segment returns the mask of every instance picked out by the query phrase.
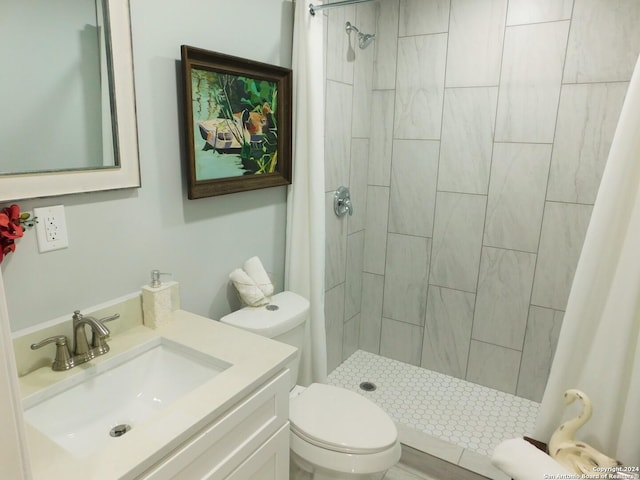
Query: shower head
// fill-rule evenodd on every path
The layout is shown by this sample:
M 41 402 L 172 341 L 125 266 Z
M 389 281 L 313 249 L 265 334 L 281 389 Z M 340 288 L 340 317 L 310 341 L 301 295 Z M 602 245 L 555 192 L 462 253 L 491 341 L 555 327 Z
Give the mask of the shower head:
M 360 33 L 358 34 L 359 38 L 359 48 L 364 49 L 368 46 L 373 42 L 375 38 L 375 34 L 366 34 Z
M 347 34 L 349 34 L 353 31 L 357 33 L 358 37 L 359 47 L 360 49 L 364 49 L 372 43 L 375 38 L 375 34 L 366 34 L 359 31 L 359 29 L 347 21 L 345 27 Z

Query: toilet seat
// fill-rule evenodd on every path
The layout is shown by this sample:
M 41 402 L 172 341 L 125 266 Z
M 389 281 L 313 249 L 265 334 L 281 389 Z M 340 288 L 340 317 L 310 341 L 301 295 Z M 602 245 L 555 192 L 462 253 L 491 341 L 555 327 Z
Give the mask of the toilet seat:
M 372 402 L 358 394 L 345 389 L 323 384 L 315 383 L 306 388 L 303 392 L 291 399 L 289 416 L 292 434 L 309 443 L 323 449 L 345 454 L 368 455 L 387 451 L 397 444 L 397 430 L 394 423 L 384 411 Z
M 312 469 L 319 468 L 325 471 L 353 474 L 374 474 L 385 472 L 401 458 L 401 446 L 399 440 L 387 450 L 371 454 L 350 454 L 338 452 L 316 446 L 304 440 L 295 433 L 291 431 L 290 436 L 291 457 L 295 463 L 299 464 L 301 458 L 303 464 L 311 465 Z M 329 478 L 345 478 L 338 475 L 330 475 Z

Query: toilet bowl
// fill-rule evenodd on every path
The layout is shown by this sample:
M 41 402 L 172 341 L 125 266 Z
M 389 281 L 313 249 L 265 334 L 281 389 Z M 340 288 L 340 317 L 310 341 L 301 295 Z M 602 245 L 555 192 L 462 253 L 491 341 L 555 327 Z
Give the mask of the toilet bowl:
M 220 321 L 298 347 L 298 354 L 288 367 L 292 373 L 289 416 L 290 424 L 291 480 L 381 480 L 386 471 L 400 459 L 401 450 L 396 426 L 388 415 L 379 407 L 369 400 L 358 394 L 342 388 L 318 383 L 306 387 L 296 386 L 296 382 L 301 348 L 304 342 L 305 325 L 308 320 L 309 301 L 292 292 L 282 292 L 272 297 L 270 305 L 261 307 L 247 307 L 223 317 Z
M 400 448 L 396 426 L 386 413 L 372 402 L 354 392 L 341 388 L 324 384 L 314 383 L 298 394 L 290 396 L 290 406 L 291 444 L 292 462 L 302 471 L 313 474 L 314 479 L 328 478 L 337 479 L 379 479 L 400 457 Z

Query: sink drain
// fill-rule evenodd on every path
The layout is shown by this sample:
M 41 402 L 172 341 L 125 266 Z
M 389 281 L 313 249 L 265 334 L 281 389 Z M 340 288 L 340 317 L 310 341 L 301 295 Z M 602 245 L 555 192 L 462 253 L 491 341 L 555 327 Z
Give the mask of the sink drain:
M 363 382 L 359 385 L 360 389 L 364 390 L 369 392 L 374 391 L 378 388 L 377 387 L 374 383 L 368 381 L 364 381 L 366 382 Z
M 119 437 L 123 435 L 133 428 L 130 425 L 126 424 L 121 424 L 112 428 L 109 433 L 111 437 Z

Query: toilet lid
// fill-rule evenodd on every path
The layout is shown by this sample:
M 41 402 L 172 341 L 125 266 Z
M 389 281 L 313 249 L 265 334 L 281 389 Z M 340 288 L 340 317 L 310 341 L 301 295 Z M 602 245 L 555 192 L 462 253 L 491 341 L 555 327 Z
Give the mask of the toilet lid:
M 326 449 L 347 453 L 373 453 L 385 450 L 393 446 L 397 440 L 397 429 L 390 417 L 379 407 L 369 400 L 358 394 L 345 389 L 324 384 L 314 383 L 298 396 L 291 399 L 290 408 L 291 431 L 309 442 Z

